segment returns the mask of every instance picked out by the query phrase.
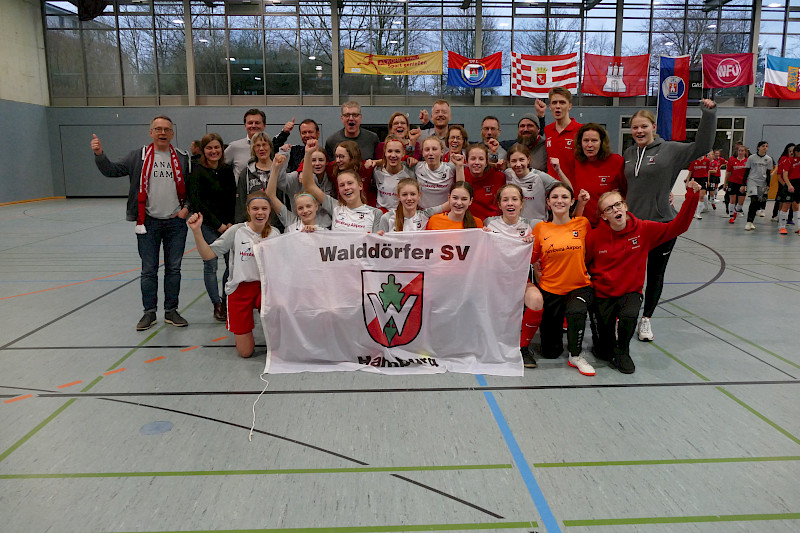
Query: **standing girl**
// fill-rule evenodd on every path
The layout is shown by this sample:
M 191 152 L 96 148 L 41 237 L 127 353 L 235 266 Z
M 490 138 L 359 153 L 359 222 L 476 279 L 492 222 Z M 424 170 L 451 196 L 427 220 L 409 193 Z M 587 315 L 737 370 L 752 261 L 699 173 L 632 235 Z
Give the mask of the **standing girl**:
M 189 203 L 194 212 L 201 212 L 205 216 L 200 230 L 206 243 L 212 243 L 231 227 L 234 220 L 234 204 L 236 197 L 236 185 L 232 167 L 225 163 L 222 137 L 216 133 L 209 133 L 200 140 L 201 154 L 197 165 L 193 166 L 191 173 L 187 176 Z M 221 298 L 217 279 L 218 259 L 215 257 L 204 261 L 203 271 L 205 288 L 213 306 L 213 317 L 223 323 L 226 319 L 225 301 Z M 229 274 L 226 254 L 226 266 L 222 282 L 224 288 Z
M 689 175 L 687 180 L 694 180 L 701 186 L 700 201 L 696 209 L 695 218 L 702 219 L 702 213 L 705 208 L 705 200 L 709 182 L 710 160 L 707 153 L 691 162 L 688 167 Z
M 731 203 L 733 204 L 733 211 L 729 213 L 730 217 L 729 223 L 733 224 L 738 214 L 743 212 L 743 205 L 745 198 L 746 189 L 744 185 L 744 175 L 747 157 L 747 148 L 743 145 L 738 145 L 735 156 L 732 156 L 727 163 L 726 173 L 727 189 L 727 193 Z
M 389 135 L 399 138 L 403 144 L 404 158 L 408 157 L 412 157 L 418 161 L 421 157 L 421 152 L 418 140 L 421 134 L 420 128 L 410 129 L 408 118 L 404 113 L 396 112 L 391 115 L 388 124 Z M 378 144 L 375 150 L 375 159 L 381 159 L 384 157 L 385 141 Z
M 520 216 L 524 208 L 523 192 L 519 186 L 514 184 L 505 184 L 498 192 L 496 200 L 503 216 L 497 217 L 491 217 L 485 220 L 484 230 L 503 234 L 513 238 L 520 238 L 525 242 L 533 242 L 532 228 L 542 220 L 530 220 Z M 523 364 L 526 368 L 536 368 L 536 363 L 530 348 L 530 344 L 541 322 L 543 301 L 541 293 L 533 283 L 528 282 L 524 294 L 524 301 L 525 307 L 521 328 L 520 349 L 522 354 Z
M 540 329 L 542 357 L 550 359 L 558 358 L 563 351 L 563 323 L 566 316 L 567 334 L 568 364 L 584 375 L 595 376 L 595 370 L 586 360 L 583 354 L 582 345 L 586 320 L 593 293 L 585 262 L 585 239 L 590 227 L 589 220 L 581 216 L 572 218 L 570 213 L 575 201 L 571 187 L 559 182 L 547 191 L 547 205 L 550 212 L 550 220 L 536 225 L 533 230 L 534 242 L 532 261 L 540 261 L 541 271 L 539 286 L 543 301 L 543 310 Z M 584 205 L 589 200 L 587 191 L 580 191 L 580 202 Z
M 246 199 L 249 193 L 257 191 L 265 191 L 272 165 L 273 143 L 264 132 L 257 132 L 250 140 L 250 146 L 251 160 L 240 175 L 237 184 L 237 189 L 234 218 L 235 223 L 240 223 L 246 221 Z
M 384 213 L 398 207 L 397 189 L 398 183 L 405 178 L 410 178 L 414 176 L 414 171 L 410 169 L 404 160 L 404 153 L 405 149 L 402 140 L 390 134 L 384 142 L 383 158 L 375 167 L 372 175 L 377 191 L 377 205 Z
M 415 174 L 420 186 L 421 195 L 420 205 L 423 209 L 443 204 L 447 201 L 450 189 L 455 181 L 456 168 L 453 163 L 446 163 L 442 161 L 444 145 L 438 136 L 434 135 L 423 139 L 422 144 L 422 152 L 423 162 L 415 166 Z
M 763 211 L 766 205 L 768 189 L 768 176 L 775 165 L 771 156 L 767 155 L 768 145 L 767 141 L 760 141 L 757 146 L 757 153 L 750 156 L 747 160 L 745 166 L 744 183 L 746 187 L 746 193 L 750 198 L 751 202 L 749 207 L 745 229 L 747 231 L 755 230 L 754 220 L 757 213 L 761 212 L 760 215 L 764 216 Z
M 676 211 L 670 204 L 670 193 L 682 169 L 686 168 L 690 162 L 711 150 L 716 132 L 716 105 L 712 100 L 704 99 L 701 106 L 702 114 L 694 143 L 669 142 L 656 137 L 655 116 L 648 110 L 636 111 L 631 120 L 631 130 L 634 142 L 624 153 L 628 208 L 640 219 L 667 222 L 676 217 Z M 642 341 L 652 341 L 654 337 L 650 320 L 662 292 L 665 272 L 676 239 L 671 239 L 652 250 L 648 256 L 647 269 L 647 284 L 644 295 L 644 308 L 638 328 L 638 338 Z
M 334 161 L 329 163 L 328 170 L 333 182 L 334 190 L 338 190 L 337 180 L 339 173 L 346 171 L 351 171 L 361 180 L 361 187 L 365 196 L 365 202 L 374 207 L 376 200 L 376 193 L 372 179 L 372 161 L 363 162 L 360 149 L 358 145 L 355 141 L 343 141 L 337 145 L 334 151 Z
M 382 213 L 379 209 L 366 205 L 366 199 L 363 189 L 362 181 L 357 173 L 352 170 L 340 171 L 337 176 L 338 203 L 328 196 L 316 185 L 311 169 L 310 158 L 317 146 L 317 139 L 310 139 L 306 145 L 306 154 L 301 175 L 304 188 L 310 194 L 319 202 L 322 208 L 331 214 L 333 219 L 331 229 L 337 231 L 374 232 L 379 231 L 379 223 Z M 355 145 L 351 140 L 337 146 L 337 154 L 343 144 L 351 143 Z
M 260 274 L 252 249 L 253 245 L 264 239 L 275 237 L 281 233 L 269 225 L 270 204 L 265 192 L 257 191 L 248 195 L 245 201 L 247 222 L 234 225 L 213 243 L 207 244 L 202 234 L 203 215 L 197 212 L 189 218 L 188 225 L 192 231 L 199 254 L 205 260 L 209 260 L 232 251 L 229 261 L 230 277 L 225 287 L 228 308 L 227 327 L 234 334 L 236 349 L 241 357 L 248 358 L 253 355 L 255 346 L 253 334 L 254 325 L 253 310 L 259 309 L 261 304 L 261 293 Z
M 448 198 L 450 210 L 444 213 L 436 214 L 430 217 L 426 226 L 427 230 L 444 230 L 459 229 L 482 228 L 483 224 L 481 219 L 476 217 L 471 213 L 470 208 L 473 202 L 474 195 L 474 191 L 472 187 L 468 182 L 458 181 L 450 189 Z
M 791 177 L 794 158 L 794 145 L 790 143 L 785 148 L 773 172 L 778 184 L 778 189 L 776 193 L 773 220 L 779 221 L 779 234 L 787 234 L 786 225 L 789 220 L 792 212 L 787 209 L 792 200 L 792 195 L 788 189 L 788 181 Z M 786 212 L 786 215 L 781 215 L 780 212 Z
M 489 150 L 485 144 L 471 144 L 467 150 L 467 160 L 465 174 L 465 180 L 472 185 L 475 191 L 475 196 L 473 210 L 478 217 L 483 218 L 500 215 L 500 211 L 495 202 L 496 193 L 506 182 L 505 174 L 489 166 Z
M 784 235 L 788 233 L 786 226 L 789 215 L 789 208 L 791 207 L 794 214 L 794 220 L 798 222 L 798 211 L 800 199 L 800 154 L 794 155 L 794 151 L 792 157 L 787 157 L 782 168 L 778 170 L 779 184 L 781 181 L 784 189 L 784 195 L 780 199 L 782 203 L 778 215 L 779 233 Z
M 507 183 L 518 186 L 523 192 L 523 204 L 521 216 L 531 220 L 542 220 L 546 218 L 546 191 L 548 187 L 559 181 L 557 179 L 542 171 L 530 168 L 530 152 L 527 146 L 517 143 L 510 147 L 507 152 L 507 159 L 510 167 L 504 171 Z M 562 178 L 567 184 L 571 184 L 562 173 Z
M 295 212 L 297 207 L 294 203 L 294 199 L 303 189 L 302 182 L 300 176 L 300 170 L 286 173 L 286 165 L 277 165 L 277 169 L 270 172 L 278 172 L 276 184 L 277 190 L 284 193 L 284 199 L 288 197 L 287 211 L 290 215 Z M 319 188 L 332 198 L 336 193 L 332 178 L 328 174 L 327 154 L 323 148 L 318 146 L 311 155 L 311 166 L 315 182 Z M 320 208 L 317 212 L 317 220 L 316 225 L 322 228 L 330 227 L 331 221 L 330 214 Z M 280 208 L 273 202 L 273 209 L 280 221 Z M 275 156 L 276 160 L 279 155 L 290 156 L 284 152 L 280 152 Z

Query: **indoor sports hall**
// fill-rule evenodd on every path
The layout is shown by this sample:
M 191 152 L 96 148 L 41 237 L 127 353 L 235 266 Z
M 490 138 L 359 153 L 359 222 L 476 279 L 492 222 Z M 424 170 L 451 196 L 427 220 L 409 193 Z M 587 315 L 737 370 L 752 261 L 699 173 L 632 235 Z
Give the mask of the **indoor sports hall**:
M 174 146 L 182 150 L 210 131 L 229 141 L 246 136 L 241 116 L 248 108 L 263 108 L 270 136 L 291 119 L 316 118 L 324 138 L 340 128 L 340 104 L 352 100 L 362 105 L 363 127 L 385 135 L 389 115 L 398 110 L 414 121 L 440 97 L 452 102 L 452 120 L 479 138 L 482 116 L 498 116 L 502 138 L 514 139 L 519 118 L 533 111 L 533 99 L 512 95 L 507 63 L 499 89 L 458 91 L 446 85 L 446 75 L 399 80 L 346 74 L 337 59 L 344 48 L 396 55 L 455 48 L 458 34 L 489 33 L 477 58 L 497 50 L 536 53 L 534 36 L 544 35 L 547 55 L 559 36 L 569 35 L 562 51 L 613 55 L 652 54 L 692 54 L 677 37 L 667 42 L 663 21 L 677 19 L 682 37 L 703 35 L 705 51 L 792 57 L 800 32 L 796 0 L 689 2 L 623 0 L 594 2 L 424 1 L 111 1 L 93 21 L 78 21 L 76 1 L 2 0 L 0 9 L 0 139 L 11 157 L 0 173 L 0 533 L 331 532 L 498 531 L 551 533 L 794 532 L 800 530 L 800 375 L 797 314 L 800 283 L 800 219 L 782 236 L 771 216 L 773 200 L 748 232 L 741 217 L 731 223 L 721 200 L 677 240 L 653 320 L 653 342 L 630 341 L 637 372 L 625 375 L 590 355 L 590 334 L 584 342 L 597 375 L 584 377 L 560 359 L 543 359 L 518 377 L 448 373 L 429 375 L 382 375 L 359 371 L 265 374 L 265 335 L 257 323 L 255 356 L 245 360 L 236 354 L 233 335 L 212 316 L 203 278 L 203 263 L 190 236 L 183 252 L 179 310 L 189 327 L 167 325 L 160 310 L 154 327 L 139 332 L 141 261 L 132 222 L 126 221 L 127 178 L 107 179 L 96 169 L 90 143 L 95 133 L 113 158 L 149 142 L 148 126 L 155 115 L 169 114 L 175 127 Z M 757 69 L 755 86 L 727 90 L 691 88 L 686 132 L 691 140 L 698 126 L 701 96 L 717 101 L 716 147 L 729 156 L 738 141 L 749 147 L 765 139 L 775 160 L 785 144 L 799 140 L 800 109 L 795 102 L 761 96 Z M 575 96 L 572 117 L 605 126 L 616 154 L 632 143 L 630 117 L 641 107 L 656 111 L 657 89 L 631 97 Z M 379 51 L 371 35 L 399 42 Z M 673 192 L 677 208 L 685 201 L 680 179 Z M 252 34 L 258 54 L 241 44 Z M 202 52 L 219 38 L 220 50 Z M 287 142 L 301 143 L 296 129 Z

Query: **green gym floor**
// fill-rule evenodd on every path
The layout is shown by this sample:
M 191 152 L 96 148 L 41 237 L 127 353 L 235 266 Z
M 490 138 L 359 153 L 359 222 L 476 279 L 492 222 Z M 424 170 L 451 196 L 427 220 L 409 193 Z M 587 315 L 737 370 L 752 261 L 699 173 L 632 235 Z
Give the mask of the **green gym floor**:
M 667 284 L 653 320 L 654 343 L 631 342 L 637 373 L 625 376 L 598 361 L 596 377 L 584 377 L 561 360 L 543 360 L 519 379 L 453 374 L 392 377 L 359 372 L 271 375 L 268 389 L 255 406 L 255 432 L 249 441 L 254 402 L 263 388 L 264 338 L 257 327 L 258 357 L 241 361 L 223 324 L 214 321 L 202 279 L 202 261 L 193 250 L 184 257 L 180 309 L 191 326 L 179 329 L 162 322 L 147 332 L 134 331 L 141 312 L 136 243 L 132 224 L 124 220 L 125 199 L 70 199 L 0 206 L 0 512 L 2 533 L 196 532 L 209 531 L 409 532 L 413 531 L 612 532 L 800 532 L 800 365 L 798 303 L 800 296 L 800 235 L 779 236 L 769 217 L 757 219 L 755 233 L 710 212 L 678 240 L 667 273 Z

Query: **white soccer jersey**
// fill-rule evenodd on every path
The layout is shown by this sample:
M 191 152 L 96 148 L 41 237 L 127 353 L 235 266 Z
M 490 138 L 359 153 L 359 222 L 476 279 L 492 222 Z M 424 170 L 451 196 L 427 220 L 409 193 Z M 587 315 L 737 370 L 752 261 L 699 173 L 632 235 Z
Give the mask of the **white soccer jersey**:
M 302 231 L 305 226 L 296 214 L 288 210 L 286 206 L 283 205 L 278 215 L 279 219 L 284 226 L 284 233 L 291 233 L 299 231 Z M 320 219 L 319 212 L 325 212 L 321 207 L 317 214 L 315 227 L 317 232 L 323 230 L 327 231 L 327 227 L 320 224 Z M 328 220 L 330 220 L 330 216 L 327 216 Z
M 368 232 L 377 232 L 379 229 L 379 223 L 382 212 L 380 209 L 366 205 L 362 205 L 354 209 L 349 208 L 343 205 L 339 205 L 331 198 L 326 196 L 323 202 L 323 208 L 327 211 L 332 212 L 333 218 L 331 230 L 336 231 Z
M 229 278 L 225 286 L 225 294 L 229 295 L 233 293 L 241 282 L 254 281 L 260 281 L 260 275 L 252 248 L 257 243 L 262 240 L 259 234 L 252 230 L 247 223 L 240 223 L 234 225 L 226 231 L 217 239 L 209 245 L 212 250 L 219 257 L 230 251 L 228 264 L 229 268 Z M 280 235 L 280 231 L 273 227 L 266 239 L 274 238 Z
M 421 231 L 425 230 L 429 218 L 433 215 L 443 212 L 441 206 L 418 210 L 412 217 L 405 217 L 402 231 Z M 381 218 L 379 228 L 385 232 L 391 232 L 395 231 L 396 215 L 396 211 L 392 210 L 383 214 Z
M 394 209 L 398 206 L 397 187 L 400 180 L 406 178 L 415 178 L 415 172 L 409 168 L 405 162 L 403 162 L 399 172 L 395 174 L 391 174 L 382 166 L 375 167 L 373 171 L 373 179 L 377 188 L 377 206 L 389 210 Z
M 546 218 L 546 188 L 554 183 L 559 181 L 544 172 L 535 169 L 531 170 L 526 176 L 520 179 L 516 175 L 511 168 L 504 171 L 506 178 L 506 183 L 510 183 L 519 186 L 523 192 L 524 201 L 521 213 L 521 216 L 532 220 L 537 219 L 542 220 Z
M 505 222 L 501 216 L 495 216 L 484 219 L 484 226 L 495 233 L 500 233 L 512 237 L 520 238 L 530 234 L 535 223 L 521 216 L 516 223 L 512 225 Z
M 420 188 L 421 195 L 419 205 L 423 208 L 435 207 L 446 202 L 448 198 L 450 188 L 455 182 L 456 166 L 452 163 L 448 163 L 442 162 L 438 168 L 434 170 L 430 169 L 426 162 L 421 162 L 415 166 L 415 172 Z

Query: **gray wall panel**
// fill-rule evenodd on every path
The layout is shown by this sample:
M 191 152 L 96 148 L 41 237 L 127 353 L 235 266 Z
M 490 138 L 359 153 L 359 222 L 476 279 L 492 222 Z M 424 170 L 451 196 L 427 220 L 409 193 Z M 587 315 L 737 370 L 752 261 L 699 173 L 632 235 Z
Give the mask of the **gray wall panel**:
M 0 143 L 7 155 L 6 161 L 0 166 L 0 203 L 49 197 L 60 195 L 54 190 L 50 144 L 48 134 L 47 107 L 38 105 L 4 100 L 0 100 Z

